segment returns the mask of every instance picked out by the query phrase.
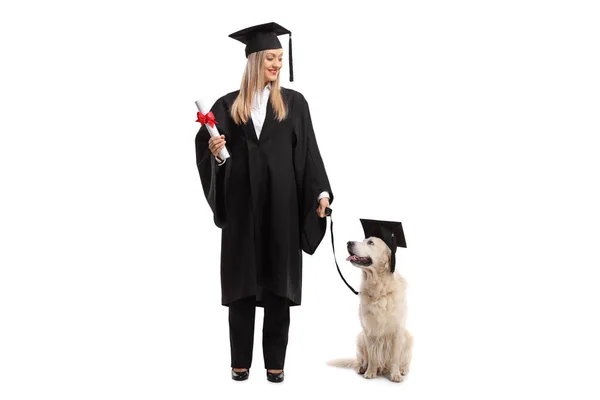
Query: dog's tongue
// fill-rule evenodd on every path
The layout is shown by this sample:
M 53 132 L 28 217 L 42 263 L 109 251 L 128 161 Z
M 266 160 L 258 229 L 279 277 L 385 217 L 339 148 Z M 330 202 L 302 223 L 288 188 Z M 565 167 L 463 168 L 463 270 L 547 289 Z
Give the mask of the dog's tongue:
M 346 261 L 355 260 L 358 258 L 356 255 L 351 255 L 347 257 Z

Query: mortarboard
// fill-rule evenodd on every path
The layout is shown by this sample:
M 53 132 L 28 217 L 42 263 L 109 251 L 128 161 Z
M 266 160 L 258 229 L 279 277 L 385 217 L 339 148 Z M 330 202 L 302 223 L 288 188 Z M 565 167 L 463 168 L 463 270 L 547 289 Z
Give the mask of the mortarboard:
M 289 34 L 289 55 L 290 81 L 293 81 L 292 45 L 292 36 L 290 31 L 274 22 L 271 22 L 246 28 L 231 34 L 228 36 L 245 44 L 246 44 L 245 50 L 246 58 L 250 54 L 258 51 L 270 49 L 276 49 L 283 48 L 277 36 L 285 34 Z
M 394 272 L 395 268 L 395 253 L 397 247 L 407 247 L 401 222 L 376 220 L 370 219 L 360 219 L 365 234 L 365 238 L 372 237 L 377 237 L 384 241 L 387 244 L 391 251 L 391 263 L 390 261 L 391 272 Z

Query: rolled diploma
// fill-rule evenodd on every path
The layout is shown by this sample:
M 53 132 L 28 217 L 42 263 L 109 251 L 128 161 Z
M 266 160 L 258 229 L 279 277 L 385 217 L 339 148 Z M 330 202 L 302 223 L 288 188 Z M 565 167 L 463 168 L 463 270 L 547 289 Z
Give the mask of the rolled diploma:
M 206 107 L 202 100 L 198 100 L 196 101 L 195 102 L 197 107 L 200 112 L 205 115 L 210 111 L 210 109 Z M 206 126 L 209 132 L 212 137 L 216 136 L 220 136 L 220 134 L 216 126 L 212 127 L 208 124 L 206 124 Z M 224 146 L 219 153 L 219 157 L 223 160 L 225 160 L 230 157 L 230 156 L 226 148 L 226 146 Z

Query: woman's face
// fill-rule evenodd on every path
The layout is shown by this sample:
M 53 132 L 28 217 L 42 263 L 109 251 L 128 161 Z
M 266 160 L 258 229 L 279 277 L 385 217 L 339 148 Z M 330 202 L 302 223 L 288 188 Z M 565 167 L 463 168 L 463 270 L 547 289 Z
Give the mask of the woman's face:
M 283 49 L 274 49 L 272 50 L 267 50 L 265 54 L 263 65 L 264 69 L 265 83 L 276 81 L 281 68 L 282 67 Z

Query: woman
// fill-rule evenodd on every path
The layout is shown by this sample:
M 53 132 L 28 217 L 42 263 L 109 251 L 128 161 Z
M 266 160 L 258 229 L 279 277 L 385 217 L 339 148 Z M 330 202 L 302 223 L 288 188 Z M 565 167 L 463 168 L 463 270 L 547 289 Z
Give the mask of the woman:
M 277 35 L 289 33 L 291 53 L 291 32 L 274 23 L 250 27 L 229 36 L 246 44 L 247 63 L 239 90 L 227 94 L 218 99 L 211 108 L 221 136 L 212 138 L 203 124 L 195 138 L 197 164 L 205 196 L 213 212 L 215 224 L 222 230 L 221 245 L 221 275 L 222 305 L 229 307 L 229 322 L 232 376 L 235 381 L 248 379 L 252 358 L 255 306 L 264 307 L 263 340 L 263 355 L 268 381 L 282 382 L 290 319 L 289 306 L 301 305 L 302 267 L 302 251 L 313 255 L 326 231 L 325 209 L 333 202 L 333 196 L 326 171 L 317 145 L 307 102 L 301 93 L 280 86 L 283 50 Z M 218 153 L 226 145 L 231 158 L 221 160 Z M 292 62 L 290 56 L 290 80 L 292 80 Z

